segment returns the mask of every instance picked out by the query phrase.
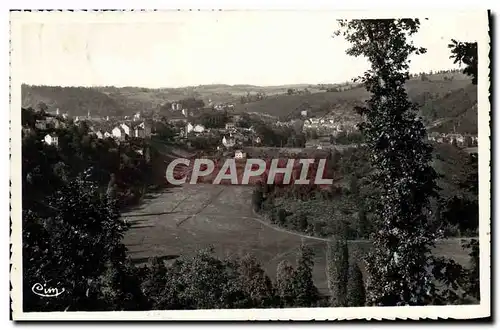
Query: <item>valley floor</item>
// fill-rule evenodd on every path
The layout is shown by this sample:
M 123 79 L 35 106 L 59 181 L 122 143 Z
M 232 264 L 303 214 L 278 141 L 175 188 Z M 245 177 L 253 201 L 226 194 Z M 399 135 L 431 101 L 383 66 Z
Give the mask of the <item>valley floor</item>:
M 226 186 L 206 184 L 188 185 L 175 187 L 147 197 L 142 205 L 122 215 L 132 226 L 124 238 L 130 257 L 137 263 L 147 262 L 149 258 L 155 256 L 164 259 L 174 259 L 180 255 L 194 254 L 197 250 L 213 246 L 218 257 L 233 257 L 250 253 L 258 259 L 270 277 L 274 279 L 278 263 L 285 258 L 295 265 L 296 253 L 302 241 L 315 251 L 315 263 L 313 273 L 315 284 L 322 293 L 328 293 L 325 271 L 325 255 L 326 239 L 308 236 L 273 226 L 255 215 L 251 207 L 252 186 Z M 451 257 L 464 265 L 468 262 L 467 251 L 461 249 L 461 239 L 450 239 L 439 242 L 435 254 Z M 349 241 L 350 257 L 359 260 L 370 247 L 369 240 Z

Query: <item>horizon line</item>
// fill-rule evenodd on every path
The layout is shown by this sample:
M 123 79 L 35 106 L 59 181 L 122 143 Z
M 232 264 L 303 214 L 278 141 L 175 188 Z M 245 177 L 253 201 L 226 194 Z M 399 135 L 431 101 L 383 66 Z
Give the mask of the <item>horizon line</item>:
M 250 87 L 271 88 L 275 88 L 293 86 L 302 86 L 306 85 L 310 86 L 327 85 L 336 85 L 348 83 L 357 84 L 353 80 L 357 78 L 355 77 L 345 81 L 337 82 L 297 83 L 269 85 L 258 85 L 246 83 L 228 84 L 230 83 L 213 83 L 193 85 L 172 86 L 152 87 L 148 87 L 136 85 L 137 86 L 128 85 L 124 86 L 110 85 L 50 85 L 30 83 L 23 82 L 21 85 L 22 86 L 26 85 L 32 87 L 60 87 L 67 88 L 65 87 L 84 88 L 137 88 L 154 90 L 159 89 L 178 89 L 193 88 L 214 86 L 221 85 L 221 86 L 236 87 L 240 86 L 242 87 L 246 86 Z M 430 71 L 434 72 L 431 74 L 437 74 L 433 71 L 439 71 L 442 70 L 446 71 L 451 70 L 458 70 L 458 73 L 462 73 L 460 68 L 452 67 L 454 68 L 444 68 L 437 70 L 430 70 L 427 72 L 423 72 L 423 73 L 430 74 Z M 421 72 L 410 72 L 410 74 L 420 74 Z

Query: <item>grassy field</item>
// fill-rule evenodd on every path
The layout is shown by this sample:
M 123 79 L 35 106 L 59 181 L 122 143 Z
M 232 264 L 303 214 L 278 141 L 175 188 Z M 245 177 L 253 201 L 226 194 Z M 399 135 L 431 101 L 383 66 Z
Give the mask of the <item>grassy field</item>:
M 208 185 L 187 185 L 170 189 L 147 198 L 141 206 L 122 215 L 133 225 L 123 240 L 129 250 L 129 255 L 138 263 L 146 262 L 149 258 L 155 256 L 166 259 L 173 259 L 182 254 L 193 254 L 198 250 L 212 245 L 217 255 L 221 257 L 243 255 L 249 253 L 254 255 L 261 263 L 270 277 L 274 279 L 278 263 L 285 258 L 294 264 L 297 250 L 302 242 L 310 246 L 315 251 L 314 282 L 321 292 L 327 293 L 325 266 L 325 240 L 311 237 L 273 227 L 255 216 L 250 205 L 252 186 L 224 186 Z M 461 249 L 459 239 L 440 242 L 436 249 L 435 254 L 448 256 L 463 264 L 468 262 L 467 252 Z M 360 258 L 370 247 L 370 241 L 353 241 L 349 243 L 351 258 Z

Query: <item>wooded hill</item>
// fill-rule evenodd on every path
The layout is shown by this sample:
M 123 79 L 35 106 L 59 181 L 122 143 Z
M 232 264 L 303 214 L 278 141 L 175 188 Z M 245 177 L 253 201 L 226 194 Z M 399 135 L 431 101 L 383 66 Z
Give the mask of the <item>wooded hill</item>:
M 168 117 L 172 114 L 168 107 L 162 107 L 165 103 L 188 98 L 202 99 L 207 105 L 210 100 L 215 103 L 224 102 L 235 103 L 235 112 L 250 112 L 270 115 L 285 120 L 299 117 L 301 110 L 308 110 L 308 116 L 320 117 L 331 113 L 343 120 L 358 120 L 353 108 L 358 105 L 362 105 L 369 95 L 363 87 L 346 84 L 330 85 L 335 87 L 302 84 L 304 85 L 263 86 L 241 85 L 206 85 L 190 87 L 153 89 L 134 87 L 98 87 L 94 88 L 82 87 L 22 86 L 22 107 L 36 107 L 41 102 L 45 103 L 51 112 L 58 108 L 63 112 L 67 112 L 71 115 L 87 115 L 88 110 L 93 115 L 103 116 L 128 115 L 141 111 L 146 113 L 157 112 Z M 420 106 L 422 115 L 431 129 L 444 132 L 477 133 L 477 88 L 471 84 L 470 77 L 454 72 L 414 77 L 409 80 L 406 85 L 410 98 Z M 259 92 L 263 99 L 242 104 L 242 98 L 249 95 L 257 95 Z

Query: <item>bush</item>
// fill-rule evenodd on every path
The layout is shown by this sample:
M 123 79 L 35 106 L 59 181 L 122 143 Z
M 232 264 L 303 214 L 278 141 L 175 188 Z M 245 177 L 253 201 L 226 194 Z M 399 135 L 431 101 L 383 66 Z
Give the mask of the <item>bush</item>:
M 352 263 L 349 267 L 347 287 L 347 307 L 357 307 L 364 306 L 366 301 L 365 294 L 365 287 L 363 277 L 360 269 L 357 263 Z

